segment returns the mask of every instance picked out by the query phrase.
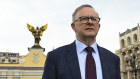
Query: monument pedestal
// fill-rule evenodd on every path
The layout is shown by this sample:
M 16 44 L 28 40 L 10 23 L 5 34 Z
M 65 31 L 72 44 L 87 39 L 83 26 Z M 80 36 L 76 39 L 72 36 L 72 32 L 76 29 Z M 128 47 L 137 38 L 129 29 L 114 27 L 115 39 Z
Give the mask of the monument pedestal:
M 37 65 L 42 64 L 46 63 L 45 62 L 45 60 L 46 56 L 42 53 L 45 51 L 45 48 L 43 48 L 40 46 L 39 45 L 37 46 L 33 45 L 35 46 L 33 46 L 30 48 L 28 48 L 29 54 L 27 55 L 31 57 L 29 57 L 30 59 L 28 59 L 28 62 L 30 60 L 30 62 L 32 62 L 34 64 L 39 64 Z M 44 58 L 43 59 L 43 57 L 44 57 Z
M 45 50 L 45 48 L 43 48 L 39 45 L 35 45 L 30 48 L 28 48 L 28 51 L 40 51 L 44 52 Z

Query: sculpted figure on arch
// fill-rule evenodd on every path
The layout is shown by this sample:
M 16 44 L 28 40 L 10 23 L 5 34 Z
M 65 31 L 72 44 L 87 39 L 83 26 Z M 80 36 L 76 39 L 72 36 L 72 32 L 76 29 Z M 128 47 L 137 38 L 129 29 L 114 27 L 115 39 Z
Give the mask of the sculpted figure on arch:
M 48 24 L 45 25 L 39 28 L 38 26 L 36 29 L 34 27 L 27 23 L 27 26 L 30 32 L 32 32 L 32 36 L 33 35 L 35 40 L 35 44 L 33 45 L 38 46 L 39 46 L 39 43 L 41 39 L 40 36 L 44 35 L 43 34 L 43 30 L 44 32 L 47 28 Z

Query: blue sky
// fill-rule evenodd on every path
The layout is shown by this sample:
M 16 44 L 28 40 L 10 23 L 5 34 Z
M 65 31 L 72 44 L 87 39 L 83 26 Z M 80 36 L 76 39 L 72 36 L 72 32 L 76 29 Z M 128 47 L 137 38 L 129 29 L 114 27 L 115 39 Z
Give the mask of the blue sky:
M 56 48 L 70 43 L 74 41 L 75 39 L 75 35 L 71 28 L 71 16 L 75 9 L 79 6 L 83 4 L 88 4 L 92 5 L 99 14 L 101 21 L 100 20 L 101 27 L 99 32 L 97 36 L 97 42 L 99 45 L 104 47 L 114 52 L 120 48 L 119 45 L 119 32 L 123 32 L 127 30 L 137 26 L 138 23 L 140 23 L 140 9 L 139 11 L 140 5 L 140 0 L 106 0 L 108 1 L 102 0 L 0 0 L 0 48 L 0 52 L 4 52 L 8 51 L 11 52 L 20 53 L 20 55 L 26 55 L 28 52 L 29 54 L 28 47 L 32 47 L 34 43 L 34 39 L 32 35 L 28 30 L 26 24 L 29 23 L 29 24 L 34 26 L 35 27 L 39 26 L 39 27 L 44 25 L 48 23 L 48 27 L 46 31 L 43 34 L 43 36 L 41 40 L 40 45 L 46 49 L 45 54 L 53 49 L 53 47 Z

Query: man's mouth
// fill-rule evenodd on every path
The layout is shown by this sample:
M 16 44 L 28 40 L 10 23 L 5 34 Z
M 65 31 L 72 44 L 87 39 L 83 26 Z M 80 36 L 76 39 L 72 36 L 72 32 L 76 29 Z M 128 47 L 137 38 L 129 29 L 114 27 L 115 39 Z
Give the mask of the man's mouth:
M 86 28 L 86 30 L 95 30 L 92 28 Z

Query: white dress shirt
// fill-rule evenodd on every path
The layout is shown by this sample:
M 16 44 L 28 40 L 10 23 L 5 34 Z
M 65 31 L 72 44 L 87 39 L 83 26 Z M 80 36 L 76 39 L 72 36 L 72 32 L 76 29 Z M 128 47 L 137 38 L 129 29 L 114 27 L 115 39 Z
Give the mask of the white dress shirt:
M 76 47 L 78 58 L 80 68 L 81 74 L 81 78 L 84 79 L 85 79 L 85 72 L 86 58 L 87 54 L 85 50 L 85 49 L 87 46 L 83 43 L 77 40 L 74 42 L 76 43 Z M 89 47 L 92 47 L 93 48 L 95 52 L 92 52 L 92 55 L 95 61 L 96 65 L 96 67 L 97 79 L 103 79 L 102 71 L 100 59 L 99 53 L 97 47 L 97 43 L 96 42 L 94 43 Z

